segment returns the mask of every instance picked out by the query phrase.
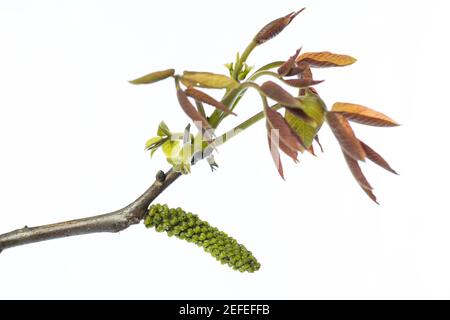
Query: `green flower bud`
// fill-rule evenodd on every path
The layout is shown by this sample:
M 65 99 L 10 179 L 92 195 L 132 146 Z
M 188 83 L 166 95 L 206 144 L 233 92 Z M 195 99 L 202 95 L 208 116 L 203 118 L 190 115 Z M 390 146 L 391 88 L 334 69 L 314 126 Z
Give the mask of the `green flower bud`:
M 166 231 L 169 236 L 175 236 L 179 238 L 195 244 L 201 247 L 223 264 L 226 264 L 235 270 L 242 272 L 253 272 L 259 269 L 260 265 L 251 252 L 228 235 L 198 218 L 198 216 L 191 213 L 187 213 L 180 208 L 173 209 L 169 209 L 167 205 L 154 204 L 150 207 L 145 217 L 144 222 L 147 228 L 153 227 L 159 232 Z

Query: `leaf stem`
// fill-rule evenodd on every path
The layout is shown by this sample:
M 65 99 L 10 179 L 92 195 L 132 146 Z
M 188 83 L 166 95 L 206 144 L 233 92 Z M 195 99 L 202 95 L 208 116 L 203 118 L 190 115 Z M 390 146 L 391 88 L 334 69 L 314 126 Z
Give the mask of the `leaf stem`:
M 225 105 L 229 107 L 230 111 L 233 111 L 239 98 L 249 87 L 253 87 L 259 91 L 259 86 L 255 83 L 247 81 L 248 82 L 241 83 L 239 87 L 227 92 L 221 101 Z M 212 128 L 216 129 L 220 122 L 228 115 L 219 110 L 215 110 L 210 117 L 209 122 Z
M 211 144 L 212 146 L 217 147 L 223 144 L 233 137 L 237 135 L 239 133 L 250 127 L 256 123 L 264 118 L 264 111 L 261 111 L 243 122 L 215 139 Z M 281 109 L 283 107 L 279 104 L 274 104 L 276 105 L 271 106 L 272 109 L 277 110 Z

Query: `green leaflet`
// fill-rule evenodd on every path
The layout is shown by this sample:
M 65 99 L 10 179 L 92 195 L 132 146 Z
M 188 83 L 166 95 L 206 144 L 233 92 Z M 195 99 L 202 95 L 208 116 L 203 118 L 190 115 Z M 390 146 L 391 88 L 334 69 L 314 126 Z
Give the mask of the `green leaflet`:
M 229 77 L 224 75 L 211 73 L 207 72 L 197 72 L 185 71 L 183 75 L 180 80 L 185 84 L 189 84 L 195 86 L 207 88 L 224 89 L 224 88 L 229 89 L 234 89 L 238 87 L 239 83 L 235 80 Z
M 288 123 L 294 131 L 298 134 L 306 148 L 310 147 L 317 132 L 320 128 L 307 123 L 303 120 L 299 118 L 287 109 L 286 108 L 285 118 Z
M 160 136 L 158 136 L 148 139 L 145 146 L 145 150 L 149 150 L 154 148 L 163 138 Z
M 326 106 L 322 99 L 316 95 L 311 93 L 307 93 L 306 95 L 299 98 L 301 104 L 301 108 L 305 113 L 308 116 L 314 120 L 318 125 L 319 128 L 325 120 Z
M 171 156 L 167 156 L 167 161 L 173 166 L 173 170 L 177 172 L 179 172 L 183 174 L 188 174 L 190 173 L 191 165 L 191 160 L 193 155 L 192 150 L 192 144 L 189 142 L 180 147 L 182 148 L 178 147 L 178 151 L 179 150 L 177 154 L 172 153 L 172 155 Z
M 174 69 L 166 69 L 168 70 L 159 71 L 150 73 L 142 77 L 130 81 L 130 83 L 137 85 L 142 84 L 149 84 L 163 80 L 169 77 L 174 75 L 175 71 Z
M 180 142 L 176 140 L 169 140 L 162 145 L 162 150 L 164 154 L 167 158 L 170 158 L 174 156 L 178 155 L 178 154 L 180 150 Z
M 166 122 L 161 121 L 158 127 L 157 134 L 157 135 L 162 137 L 165 136 L 170 136 L 171 134 L 171 133 L 168 127 L 165 123 Z
M 198 218 L 198 216 L 191 213 L 187 213 L 180 208 L 175 209 L 171 209 L 166 205 L 155 204 L 151 206 L 144 219 L 144 223 L 147 228 L 153 227 L 159 232 L 166 232 L 170 236 L 174 236 L 178 238 L 195 244 L 201 247 L 223 264 L 226 264 L 235 270 L 242 272 L 253 272 L 259 269 L 260 265 L 251 252 L 246 249 L 246 247 L 240 244 L 233 238 L 216 228 L 209 225 L 209 223 Z
M 299 100 L 301 103 L 301 108 L 298 108 L 301 110 L 310 118 L 314 121 L 310 122 L 307 122 L 297 116 L 292 112 L 286 109 L 285 118 L 294 131 L 299 135 L 303 142 L 306 148 L 310 147 L 317 133 L 320 129 L 322 125 L 325 120 L 326 110 L 326 106 L 322 99 L 318 96 L 314 94 L 308 92 L 305 96 L 300 97 Z

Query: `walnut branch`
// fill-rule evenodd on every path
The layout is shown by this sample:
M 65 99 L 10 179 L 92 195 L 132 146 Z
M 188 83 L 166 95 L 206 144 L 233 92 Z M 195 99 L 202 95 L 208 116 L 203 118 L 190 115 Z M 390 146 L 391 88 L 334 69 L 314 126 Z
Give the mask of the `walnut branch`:
M 155 182 L 137 199 L 127 206 L 119 210 L 110 213 L 79 219 L 52 224 L 35 227 L 26 227 L 7 233 L 0 235 L 0 251 L 13 247 L 42 241 L 72 236 L 104 232 L 109 232 L 113 233 L 121 231 L 133 225 L 138 223 L 143 219 L 148 208 L 155 198 L 180 176 L 180 173 L 176 172 L 171 169 L 165 174 L 161 171 L 157 174 Z

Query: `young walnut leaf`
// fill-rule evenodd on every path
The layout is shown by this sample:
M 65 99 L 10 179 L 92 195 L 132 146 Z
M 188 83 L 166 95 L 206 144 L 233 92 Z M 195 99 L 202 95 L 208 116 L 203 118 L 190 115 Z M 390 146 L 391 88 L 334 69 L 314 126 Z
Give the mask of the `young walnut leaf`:
M 311 118 L 319 124 L 322 124 L 325 118 L 325 113 L 327 109 L 325 102 L 316 94 L 312 90 L 312 88 L 308 88 L 305 95 L 299 98 L 302 106 L 302 110 Z
M 191 87 L 185 90 L 186 94 L 191 97 L 198 101 L 205 103 L 223 111 L 228 114 L 232 114 L 236 116 L 236 114 L 230 111 L 228 107 L 207 94 L 201 91 Z
M 302 48 L 298 49 L 294 55 L 292 56 L 285 62 L 279 67 L 277 71 L 280 76 L 284 76 L 288 75 L 291 71 L 294 66 L 295 68 L 296 62 L 296 60 L 301 50 L 301 49 Z
M 343 154 L 349 168 L 352 174 L 359 184 L 360 186 L 363 190 L 375 203 L 379 204 L 377 201 L 376 196 L 373 194 L 371 185 L 369 183 L 365 177 L 357 161 L 352 158 L 344 151 L 343 150 Z
M 360 185 L 362 188 L 371 190 L 373 189 L 370 184 L 365 177 L 358 162 L 352 158 L 348 154 L 347 152 L 343 151 L 344 156 L 347 163 L 354 177 Z
M 279 174 L 284 181 L 284 175 L 283 168 L 278 148 L 279 143 L 279 138 L 278 131 L 274 130 L 271 130 L 268 126 L 267 131 L 267 133 L 269 148 L 274 162 L 277 168 Z
M 283 105 L 288 106 L 294 107 L 301 108 L 301 105 L 299 101 L 293 96 L 292 95 L 277 84 L 271 81 L 268 81 L 261 85 L 261 89 L 265 95 Z
M 298 79 L 290 79 L 284 80 L 285 83 L 293 87 L 300 88 L 305 88 L 322 83 L 325 80 L 314 80 L 311 78 L 300 78 Z
M 303 79 L 313 79 L 313 77 L 311 69 L 309 65 L 309 64 L 303 62 L 299 62 L 301 63 L 298 63 L 298 67 L 300 70 L 300 77 Z
M 298 163 L 298 151 L 292 149 L 287 145 L 280 139 L 279 142 L 279 148 L 296 163 Z
M 332 111 L 344 115 L 347 119 L 358 123 L 372 126 L 385 127 L 393 127 L 400 125 L 387 116 L 379 112 L 369 108 L 360 105 L 347 103 L 338 103 L 333 104 Z
M 196 125 L 200 132 L 204 133 L 206 129 L 207 130 L 210 130 L 211 128 L 208 122 L 199 112 L 192 104 L 189 100 L 187 95 L 186 94 L 183 90 L 179 89 L 178 91 L 177 89 L 177 96 L 179 103 L 183 110 L 189 117 L 194 123 Z
M 293 113 L 299 110 L 295 109 L 286 109 L 285 116 L 286 120 L 296 133 L 301 139 L 304 145 L 308 148 L 312 143 L 313 139 L 316 134 L 317 130 L 317 126 L 315 124 L 313 125 L 303 120 L 304 119 L 299 117 Z
M 154 148 L 159 145 L 160 145 L 161 141 L 163 138 L 159 136 L 157 136 L 147 140 L 147 141 L 145 145 L 145 151 L 150 150 Z
M 181 148 L 180 145 L 180 141 L 176 140 L 170 141 L 172 140 L 169 140 L 162 145 L 162 150 L 164 154 L 167 158 L 172 158 L 177 156 Z
M 326 116 L 327 121 L 332 131 L 342 148 L 352 159 L 364 161 L 366 155 L 363 148 L 358 140 L 355 135 L 349 123 L 344 116 L 338 113 L 332 112 L 328 112 Z
M 238 87 L 239 83 L 235 80 L 229 77 L 224 75 L 211 73 L 207 72 L 197 72 L 185 71 L 180 79 L 184 84 L 190 84 L 187 86 L 195 86 L 207 88 L 220 89 L 234 89 Z
M 331 53 L 332 52 L 307 52 L 309 53 L 304 53 L 297 58 L 297 62 L 302 63 L 306 63 L 313 67 L 317 68 L 336 67 L 348 66 L 356 62 L 357 60 L 351 56 Z
M 368 159 L 369 159 L 376 164 L 388 171 L 395 174 L 398 174 L 388 163 L 385 159 L 370 147 L 366 144 L 360 140 L 360 143 L 364 150 Z
M 286 120 L 285 120 L 281 114 L 269 107 L 265 107 L 265 111 L 267 119 L 267 125 L 270 130 L 274 129 L 279 131 L 279 137 L 281 142 L 287 147 L 295 151 L 299 151 L 304 152 L 305 148 L 300 138 L 290 126 Z M 292 159 L 296 161 L 296 157 Z
M 255 43 L 259 45 L 273 38 L 283 31 L 285 27 L 287 27 L 295 17 L 305 9 L 304 8 L 296 12 L 292 12 L 285 16 L 277 19 L 271 22 L 262 28 L 257 34 L 254 39 Z
M 137 79 L 129 81 L 130 83 L 138 85 L 139 84 L 150 84 L 158 81 L 163 80 L 174 75 L 175 71 L 174 69 L 168 69 L 161 71 L 153 72 Z
M 166 125 L 164 121 L 161 121 L 158 127 L 157 131 L 157 135 L 161 137 L 167 136 L 171 136 L 172 133 L 171 132 L 167 125 Z

